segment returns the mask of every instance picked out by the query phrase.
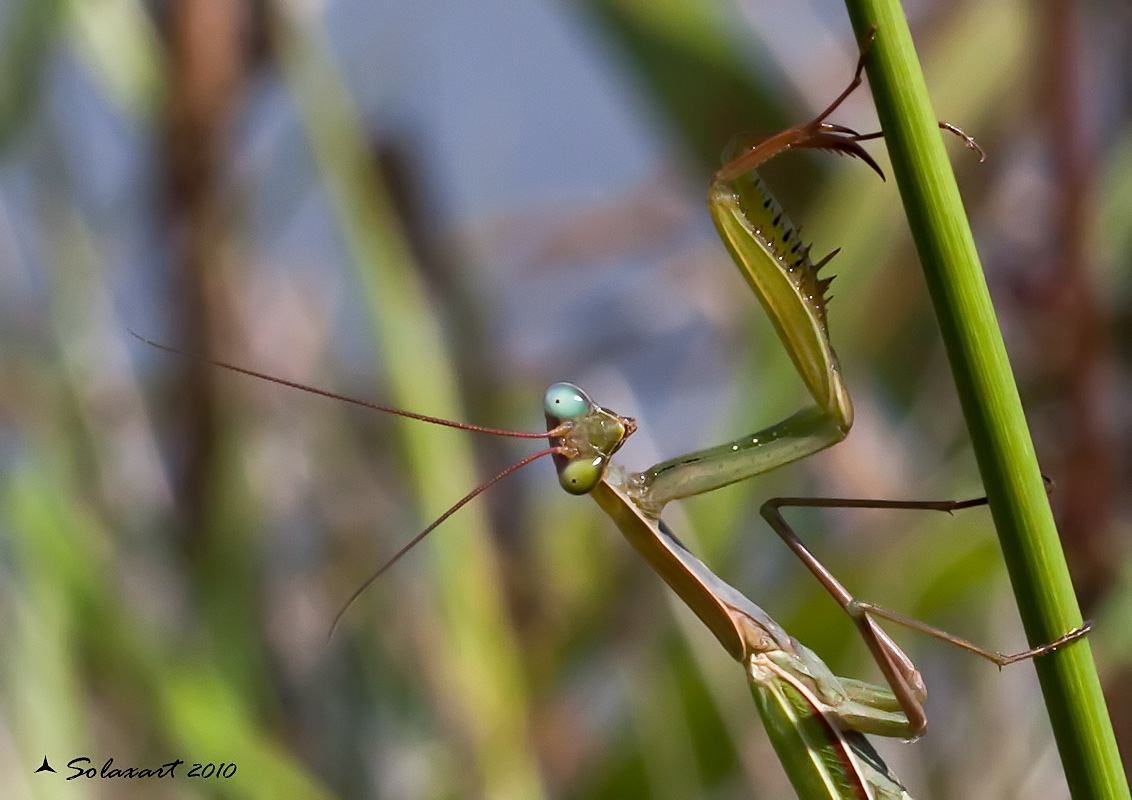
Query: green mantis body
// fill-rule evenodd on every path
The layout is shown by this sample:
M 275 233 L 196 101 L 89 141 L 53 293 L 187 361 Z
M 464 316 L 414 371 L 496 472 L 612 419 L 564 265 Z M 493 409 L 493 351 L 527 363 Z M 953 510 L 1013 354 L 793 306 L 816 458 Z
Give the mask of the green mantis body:
M 636 424 L 594 404 L 576 385 L 559 383 L 548 389 L 545 409 L 561 483 L 568 492 L 591 494 L 637 550 L 746 669 L 755 700 L 769 736 L 800 798 L 908 798 L 908 793 L 868 743 L 863 734 L 915 739 L 926 729 L 924 682 L 911 661 L 877 623 L 878 617 L 913 627 L 966 648 L 1001 665 L 1045 652 L 1085 633 L 1076 630 L 1051 645 L 1011 657 L 993 653 L 874 605 L 857 601 L 803 545 L 779 514 L 780 506 L 797 505 L 955 509 L 985 502 L 977 500 L 954 503 L 777 499 L 764 505 L 762 514 L 851 616 L 882 671 L 890 689 L 834 675 L 817 655 L 790 636 L 761 609 L 719 578 L 682 546 L 659 517 L 668 501 L 706 492 L 800 459 L 843 440 L 853 423 L 853 410 L 827 331 L 825 308 L 828 283 L 817 274 L 829 257 L 815 265 L 787 217 L 753 170 L 764 161 L 791 147 L 830 149 L 854 155 L 880 171 L 858 142 L 869 137 L 823 121 L 860 82 L 864 53 L 850 86 L 815 120 L 762 141 L 723 167 L 711 180 L 708 205 L 718 231 L 740 271 L 761 302 L 815 403 L 780 423 L 725 444 L 666 461 L 638 473 L 628 473 L 608 461 Z
M 1087 633 L 1087 625 L 1043 647 L 1010 656 L 994 653 L 876 605 L 859 601 L 807 550 L 779 513 L 785 506 L 913 508 L 951 511 L 985 503 L 985 498 L 957 502 L 776 498 L 763 505 L 762 515 L 851 617 L 881 670 L 889 688 L 837 676 L 819 658 L 737 590 L 722 581 L 680 543 L 659 517 L 667 502 L 707 492 L 813 454 L 844 439 L 853 423 L 853 410 L 827 330 L 825 307 L 828 282 L 817 273 L 832 255 L 814 264 L 796 231 L 754 170 L 768 159 L 790 148 L 828 149 L 855 156 L 881 172 L 859 142 L 874 137 L 823 121 L 859 85 L 868 41 L 851 83 L 826 110 L 808 124 L 791 128 L 750 147 L 716 173 L 709 188 L 709 209 L 724 244 L 768 315 L 814 402 L 778 424 L 728 443 L 666 461 L 634 474 L 611 463 L 611 457 L 636 428 L 635 422 L 594 404 L 580 388 L 564 382 L 549 387 L 544 402 L 548 433 L 507 435 L 550 438 L 550 449 L 528 457 L 468 494 L 404 547 L 355 592 L 346 606 L 367 586 L 447 517 L 491 484 L 544 454 L 553 454 L 562 487 L 574 494 L 591 494 L 634 547 L 713 633 L 728 653 L 743 665 L 766 730 L 798 795 L 806 800 L 885 800 L 910 797 L 865 738 L 865 734 L 914 739 L 924 733 L 926 688 L 916 667 L 876 621 L 883 618 L 943 639 L 1002 665 L 1047 652 Z M 501 433 L 375 405 L 206 358 L 218 366 L 308 391 L 401 415 L 476 430 Z
M 844 439 L 852 424 L 854 411 L 829 339 L 825 315 L 825 292 L 829 282 L 817 275 L 824 262 L 814 265 L 794 228 L 754 170 L 759 163 L 792 146 L 829 147 L 860 155 L 854 134 L 822 127 L 822 121 L 859 82 L 859 70 L 854 82 L 830 108 L 807 127 L 791 129 L 760 144 L 719 171 L 711 181 L 708 205 L 719 234 L 774 325 L 815 403 L 780 423 L 736 441 L 658 464 L 632 475 L 605 463 L 633 428 L 631 421 L 613 422 L 576 387 L 560 383 L 547 391 L 547 426 L 554 429 L 565 420 L 553 409 L 558 394 L 575 394 L 566 402 L 586 409 L 578 424 L 579 442 L 568 435 L 560 440 L 568 455 L 555 455 L 567 491 L 578 492 L 567 476 L 576 462 L 588 467 L 599 465 L 603 473 L 589 492 L 638 551 L 717 637 L 726 650 L 746 668 L 756 703 L 771 741 L 799 795 L 806 798 L 906 798 L 908 794 L 864 738 L 863 733 L 915 738 L 926 725 L 920 706 L 927 692 L 910 659 L 865 615 L 861 620 L 884 653 L 883 671 L 913 699 L 911 719 L 891 690 L 835 676 L 818 656 L 785 632 L 768 614 L 719 578 L 683 547 L 658 517 L 668 501 L 705 492 L 800 459 Z M 607 433 L 623 429 L 621 438 Z

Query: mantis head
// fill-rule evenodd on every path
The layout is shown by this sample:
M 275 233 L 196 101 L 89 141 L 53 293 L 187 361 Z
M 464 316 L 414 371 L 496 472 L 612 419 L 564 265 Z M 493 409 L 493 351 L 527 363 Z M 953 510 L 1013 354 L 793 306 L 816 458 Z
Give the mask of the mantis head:
M 572 494 L 585 494 L 592 490 L 604 474 L 610 458 L 636 430 L 636 422 L 631 418 L 623 417 L 608 409 L 596 405 L 582 389 L 572 383 L 560 382 L 549 387 L 544 397 L 544 408 L 551 446 L 555 448 L 553 458 L 562 488 Z

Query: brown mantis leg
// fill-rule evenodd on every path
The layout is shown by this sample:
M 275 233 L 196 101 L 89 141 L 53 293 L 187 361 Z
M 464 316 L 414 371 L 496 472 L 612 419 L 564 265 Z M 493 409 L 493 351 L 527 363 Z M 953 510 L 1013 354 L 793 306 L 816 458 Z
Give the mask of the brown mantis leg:
M 871 29 L 862 42 L 859 59 L 852 79 L 843 91 L 820 113 L 812 120 L 802 125 L 794 126 L 754 144 L 722 167 L 715 175 L 714 182 L 726 183 L 750 172 L 772 157 L 792 147 L 804 147 L 835 150 L 861 158 L 883 177 L 883 173 L 866 151 L 856 143 L 857 132 L 842 126 L 830 125 L 823 122 L 861 85 L 865 61 L 873 41 L 873 33 Z
M 844 90 L 821 112 L 807 123 L 792 127 L 772 136 L 753 143 L 744 149 L 741 154 L 730 160 L 715 175 L 714 182 L 725 183 L 746 174 L 774 156 L 788 149 L 796 147 L 831 150 L 848 154 L 862 159 L 884 179 L 884 173 L 868 153 L 857 143 L 883 137 L 881 130 L 863 135 L 845 126 L 824 122 L 861 84 L 865 62 L 873 42 L 875 28 L 867 33 L 861 45 L 860 53 L 853 77 Z M 985 161 L 985 153 L 973 138 L 953 124 L 940 121 L 939 127 L 960 137 L 967 146 L 978 153 L 980 162 Z
M 1052 642 L 1015 654 L 1005 654 L 983 648 L 947 632 L 878 605 L 856 599 L 808 549 L 782 516 L 780 508 L 788 507 L 895 509 L 932 510 L 950 512 L 987 504 L 987 497 L 956 501 L 875 500 L 867 499 L 778 497 L 768 500 L 761 508 L 760 513 L 854 621 L 897 696 L 913 727 L 923 718 L 922 703 L 923 695 L 915 689 L 922 684 L 911 661 L 877 624 L 873 617 L 885 619 L 955 645 L 995 663 L 1000 667 L 1044 654 L 1087 635 L 1091 623 L 1086 623 Z
M 980 163 L 985 161 L 986 153 L 973 137 L 957 126 L 951 123 L 938 120 L 937 125 L 941 130 L 945 130 L 959 137 L 969 149 L 974 150 L 979 156 Z M 822 123 L 822 129 L 848 135 L 856 142 L 872 140 L 883 137 L 883 131 L 877 131 L 866 134 L 861 134 L 848 127 L 829 123 Z

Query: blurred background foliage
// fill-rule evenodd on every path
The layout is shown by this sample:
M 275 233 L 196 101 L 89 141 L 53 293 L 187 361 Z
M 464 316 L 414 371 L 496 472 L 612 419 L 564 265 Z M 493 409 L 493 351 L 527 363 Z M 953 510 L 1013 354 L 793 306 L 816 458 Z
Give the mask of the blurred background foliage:
M 843 8 L 835 1 L 576 0 L 529 2 L 3 0 L 0 12 L 0 788 L 2 797 L 778 798 L 791 796 L 736 666 L 586 500 L 561 494 L 548 463 L 530 467 L 464 509 L 365 594 L 327 645 L 333 613 L 371 570 L 472 486 L 530 449 L 390 419 L 154 351 L 126 331 L 364 398 L 488 425 L 538 430 L 543 387 L 570 379 L 642 425 L 621 459 L 634 468 L 774 422 L 799 407 L 805 390 L 714 235 L 704 209 L 706 178 L 733 135 L 778 130 L 822 108 L 848 78 L 856 52 Z M 921 1 L 907 4 L 938 114 L 976 136 L 990 156 L 982 166 L 955 141 L 951 147 L 1055 506 L 1125 758 L 1132 754 L 1132 569 L 1128 486 L 1132 341 L 1132 10 L 1123 2 Z M 979 495 L 981 485 L 895 189 L 858 164 L 820 154 L 783 157 L 765 173 L 819 254 L 841 246 L 829 322 L 858 411 L 852 437 L 809 461 L 684 504 L 669 517 L 693 549 L 845 675 L 879 678 L 848 623 L 756 515 L 773 493 L 889 497 Z M 950 518 L 904 513 L 797 513 L 797 523 L 831 568 L 862 595 L 1004 651 L 1025 647 L 989 515 L 973 510 Z M 999 671 L 941 644 L 899 634 L 928 680 L 930 731 L 918 744 L 877 743 L 918 798 L 1057 798 L 1068 796 L 1031 666 Z M 230 780 L 63 781 L 76 757 L 153 768 L 173 759 L 238 765 Z M 876 124 L 864 91 L 836 119 L 864 130 Z M 61 775 L 32 774 L 46 753 Z

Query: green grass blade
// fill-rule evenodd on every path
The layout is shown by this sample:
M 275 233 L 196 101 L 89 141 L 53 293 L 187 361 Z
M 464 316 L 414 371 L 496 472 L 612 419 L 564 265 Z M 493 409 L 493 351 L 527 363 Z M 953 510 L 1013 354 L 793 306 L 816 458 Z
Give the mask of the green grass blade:
M 876 40 L 866 67 L 894 172 L 932 298 L 1022 618 L 1030 642 L 1034 645 L 1053 640 L 1082 621 L 1002 338 L 973 239 L 899 0 L 846 0 L 858 38 L 876 24 Z M 1036 666 L 1071 792 L 1075 798 L 1128 798 L 1130 794 L 1087 639 L 1038 660 Z
M 389 197 L 366 145 L 364 124 L 333 58 L 329 41 L 316 15 L 280 15 L 277 31 L 285 79 L 297 107 L 317 167 L 336 213 L 370 317 L 376 348 L 381 353 L 393 405 L 408 409 L 429 408 L 433 414 L 451 419 L 465 419 L 438 315 L 434 314 Z M 482 506 L 472 504 L 446 523 L 444 536 L 432 539 L 421 548 L 432 557 L 445 629 L 438 639 L 443 654 L 437 667 L 450 694 L 443 700 L 461 706 L 452 709 L 474 751 L 483 796 L 500 800 L 526 800 L 544 796 L 539 767 L 528 737 L 529 706 L 519 646 L 507 617 L 501 572 Z M 448 431 L 410 421 L 403 429 L 406 465 L 413 476 L 425 519 L 434 519 L 477 481 L 469 447 Z

